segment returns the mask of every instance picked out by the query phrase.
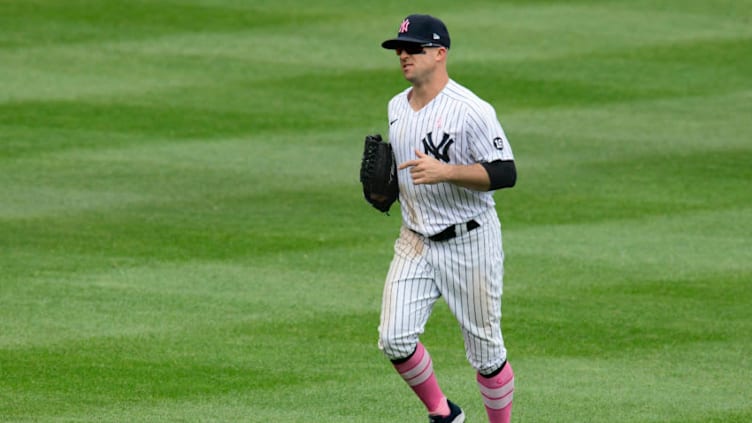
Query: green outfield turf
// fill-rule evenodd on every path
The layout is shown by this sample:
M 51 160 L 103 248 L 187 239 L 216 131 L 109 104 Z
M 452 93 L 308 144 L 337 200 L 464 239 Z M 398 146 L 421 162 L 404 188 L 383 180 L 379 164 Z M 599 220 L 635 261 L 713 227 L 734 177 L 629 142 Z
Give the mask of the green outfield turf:
M 0 0 L 0 422 L 425 422 L 423 408 L 376 347 L 381 288 L 400 223 L 398 210 L 385 217 L 364 203 L 357 176 L 364 135 L 387 131 L 386 102 L 405 86 L 395 56 L 379 46 L 410 12 L 432 13 L 445 19 L 453 39 L 449 69 L 452 77 L 494 104 L 515 152 L 519 177 L 516 188 L 495 194 L 503 225 L 506 256 L 503 329 L 516 376 L 514 422 L 742 423 L 752 418 L 752 0 L 518 1 L 395 1 L 378 2 L 278 0 Z M 441 302 L 423 337 L 446 395 L 464 408 L 470 423 L 485 422 L 485 413 L 457 326 Z

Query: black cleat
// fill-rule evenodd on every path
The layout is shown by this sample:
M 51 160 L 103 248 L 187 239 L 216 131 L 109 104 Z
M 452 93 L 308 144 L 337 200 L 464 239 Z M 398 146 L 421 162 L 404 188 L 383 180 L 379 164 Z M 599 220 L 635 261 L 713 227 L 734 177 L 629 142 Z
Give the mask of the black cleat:
M 433 416 L 429 415 L 429 423 L 463 423 L 465 420 L 465 416 L 461 408 L 455 404 L 448 400 L 447 400 L 450 410 L 450 414 L 447 416 Z

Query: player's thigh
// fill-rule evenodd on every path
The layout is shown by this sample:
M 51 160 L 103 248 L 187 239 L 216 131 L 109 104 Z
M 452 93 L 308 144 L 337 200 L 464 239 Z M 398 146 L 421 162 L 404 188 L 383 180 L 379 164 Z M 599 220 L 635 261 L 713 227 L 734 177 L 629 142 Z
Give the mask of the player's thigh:
M 393 359 L 405 357 L 411 353 L 414 349 L 419 337 L 423 332 L 434 305 L 440 296 L 429 268 L 422 256 L 403 244 L 398 240 L 395 244 L 395 253 L 385 283 L 382 300 L 382 307 L 379 331 L 379 344 L 387 356 Z M 408 234 L 407 241 L 413 241 Z
M 440 284 L 448 306 L 462 328 L 468 359 L 473 366 L 479 370 L 499 364 L 506 356 L 500 325 L 501 315 L 501 301 L 503 282 L 503 256 L 500 231 L 492 225 L 467 234 L 461 241 L 448 246 L 446 262 Z
M 395 359 L 408 356 L 414 349 L 421 335 L 424 331 L 434 305 L 439 297 L 432 280 L 428 279 L 396 280 L 386 286 L 384 292 L 379 330 L 379 345 L 390 358 Z

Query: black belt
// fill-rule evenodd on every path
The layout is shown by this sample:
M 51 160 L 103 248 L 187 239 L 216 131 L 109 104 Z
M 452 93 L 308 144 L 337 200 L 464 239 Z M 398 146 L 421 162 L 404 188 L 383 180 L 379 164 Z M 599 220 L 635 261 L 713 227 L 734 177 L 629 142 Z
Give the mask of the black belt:
M 432 241 L 444 241 L 452 239 L 457 236 L 456 226 L 460 225 L 453 225 L 438 233 L 434 235 L 427 237 Z M 480 227 L 480 225 L 476 220 L 471 220 L 466 223 L 460 224 L 465 226 L 468 232 Z

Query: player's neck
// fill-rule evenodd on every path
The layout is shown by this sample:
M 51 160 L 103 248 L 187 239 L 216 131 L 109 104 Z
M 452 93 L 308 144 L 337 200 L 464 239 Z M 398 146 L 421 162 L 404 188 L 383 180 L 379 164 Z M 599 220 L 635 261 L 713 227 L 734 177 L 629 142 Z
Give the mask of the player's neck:
M 436 73 L 435 77 L 420 83 L 413 82 L 413 87 L 408 98 L 411 108 L 415 111 L 419 111 L 429 103 L 442 91 L 449 81 L 448 75 L 446 72 Z

